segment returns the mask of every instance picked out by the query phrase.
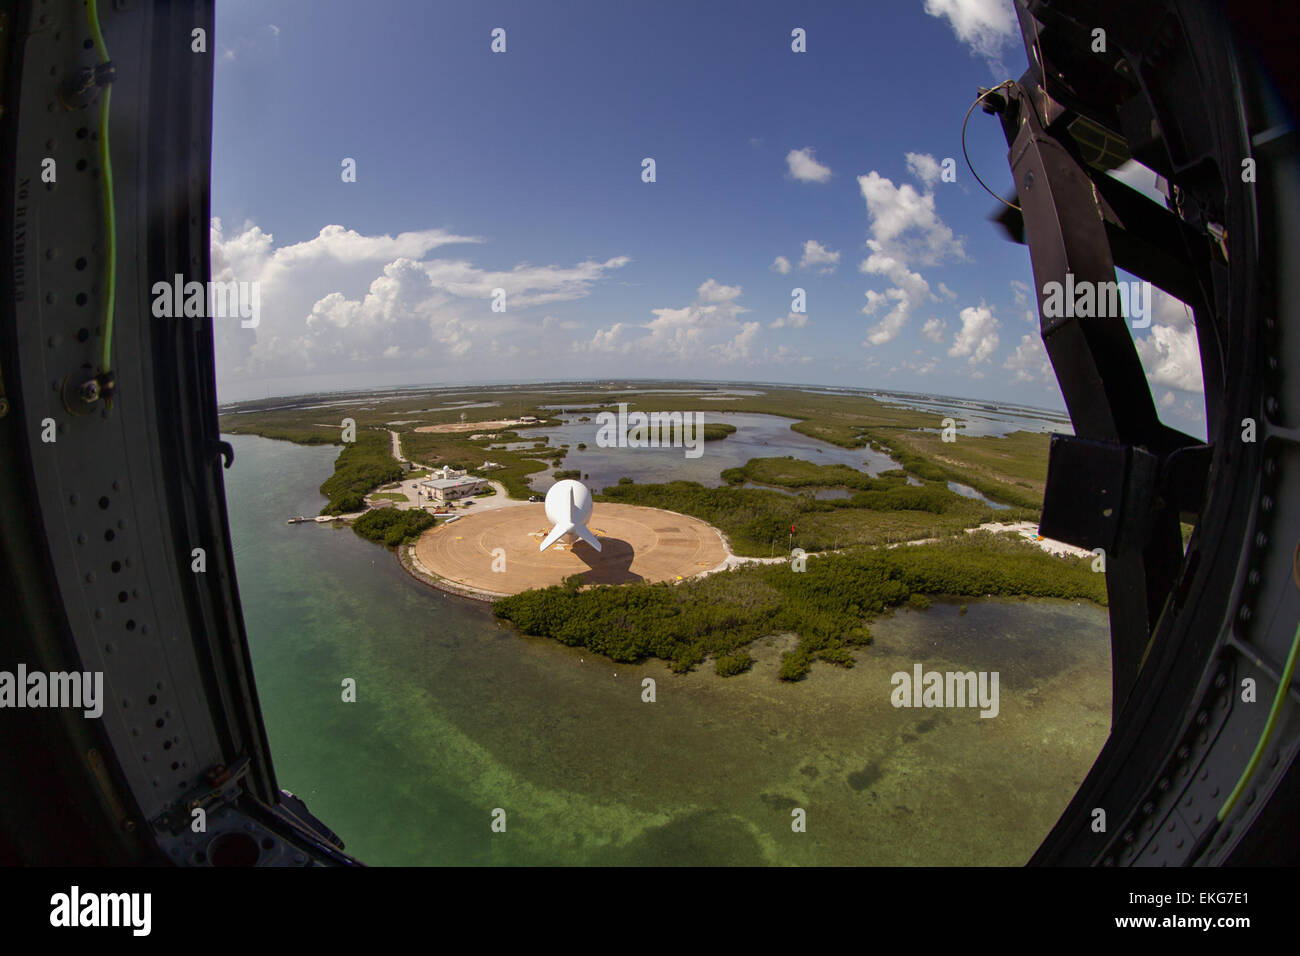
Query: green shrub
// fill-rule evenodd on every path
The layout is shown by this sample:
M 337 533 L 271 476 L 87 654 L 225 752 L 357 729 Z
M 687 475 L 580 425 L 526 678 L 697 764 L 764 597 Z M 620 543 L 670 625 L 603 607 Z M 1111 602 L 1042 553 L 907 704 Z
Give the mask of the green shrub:
M 1025 541 L 980 532 L 931 544 L 892 549 L 881 548 L 820 557 L 802 573 L 792 575 L 787 564 L 752 565 L 682 582 L 591 587 L 580 591 L 581 573 L 566 579 L 563 586 L 522 592 L 495 602 L 494 613 L 530 633 L 589 648 L 614 660 L 633 661 L 651 657 L 666 661 L 676 670 L 690 669 L 712 656 L 719 674 L 735 665 L 728 658 L 745 658 L 748 645 L 758 638 L 790 631 L 800 636 L 795 660 L 783 659 L 783 680 L 799 679 L 815 658 L 848 667 L 852 648 L 872 645 L 868 624 L 873 617 L 904 604 L 923 608 L 929 595 L 1085 598 L 1103 606 L 1106 600 L 1104 576 L 1091 573 L 1089 560 L 1054 556 Z
M 733 676 L 747 671 L 752 667 L 754 660 L 748 653 L 740 652 L 741 653 L 719 656 L 715 662 L 715 673 L 721 676 Z
M 779 673 L 779 679 L 790 682 L 802 680 L 808 673 L 811 667 L 810 657 L 801 651 L 783 653 Z
M 670 668 L 676 673 L 685 673 L 691 671 L 704 661 L 704 654 L 699 648 L 689 645 L 681 648 L 674 654 L 669 664 Z
M 364 495 L 357 493 L 347 492 L 333 499 L 320 511 L 321 515 L 334 515 L 355 513 L 366 509 Z
M 840 647 L 833 647 L 822 650 L 818 652 L 818 658 L 825 661 L 846 668 L 852 668 L 856 662 L 855 658 L 852 655 L 846 648 Z
M 424 531 L 435 524 L 436 520 L 433 515 L 418 509 L 404 510 L 390 507 L 370 510 L 352 522 L 352 527 L 355 532 L 367 539 L 393 547 L 415 539 Z
M 336 460 L 334 474 L 320 486 L 320 493 L 331 499 L 321 511 L 322 515 L 334 515 L 361 510 L 364 506 L 363 496 L 381 485 L 402 479 L 404 473 L 402 467 L 391 455 L 391 439 L 386 430 L 382 431 L 367 429 L 358 432 L 354 442 L 346 444 Z

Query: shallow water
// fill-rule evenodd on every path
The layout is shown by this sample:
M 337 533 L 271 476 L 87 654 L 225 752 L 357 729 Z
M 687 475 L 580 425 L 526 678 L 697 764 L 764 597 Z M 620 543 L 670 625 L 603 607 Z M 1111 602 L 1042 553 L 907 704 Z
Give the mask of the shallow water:
M 1012 506 L 993 501 L 971 486 L 949 480 L 947 484 L 948 489 L 959 495 L 977 500 L 996 510 L 1007 510 Z
M 237 452 L 226 483 L 239 581 L 260 698 L 280 785 L 300 795 L 356 856 L 371 864 L 597 864 L 601 863 L 1016 864 L 1025 861 L 1065 805 L 1102 745 L 1109 719 L 1109 659 L 1105 610 L 1066 602 L 971 601 L 964 616 L 956 604 L 937 603 L 926 612 L 904 612 L 872 624 L 877 643 L 857 652 L 858 665 L 848 671 L 819 662 L 800 684 L 783 684 L 774 676 L 790 637 L 757 642 L 752 672 L 725 680 L 706 670 L 678 677 L 658 663 L 619 665 L 497 625 L 488 606 L 435 592 L 407 577 L 390 553 L 341 527 L 283 524 L 288 515 L 315 512 L 337 448 L 296 446 L 248 436 L 226 436 Z M 918 662 L 928 670 L 998 670 L 1001 713 L 987 720 L 971 709 L 893 708 L 891 675 Z M 357 703 L 340 702 L 340 681 L 357 680 Z M 807 833 L 791 832 L 791 812 L 797 806 L 807 814 Z M 641 680 L 657 681 L 657 701 L 643 703 Z M 506 833 L 491 832 L 495 808 L 506 811 Z
M 792 419 L 758 413 L 735 413 L 708 407 L 703 410 L 705 423 L 733 424 L 738 430 L 726 438 L 701 444 L 699 457 L 687 458 L 683 447 L 598 447 L 596 438 L 601 425 L 594 414 L 560 416 L 566 424 L 556 427 L 532 429 L 519 433 L 548 439 L 551 446 L 570 445 L 561 469 L 580 469 L 593 490 L 616 484 L 620 476 L 634 477 L 640 484 L 686 480 L 712 487 L 721 485 L 720 471 L 742 466 L 752 458 L 790 456 L 817 464 L 844 464 L 874 476 L 899 465 L 884 454 L 868 448 L 846 449 L 791 431 Z M 542 492 L 555 483 L 549 471 L 534 474 L 530 486 Z M 580 451 L 577 444 L 584 443 L 588 446 Z M 588 417 L 591 421 L 581 422 L 580 417 Z

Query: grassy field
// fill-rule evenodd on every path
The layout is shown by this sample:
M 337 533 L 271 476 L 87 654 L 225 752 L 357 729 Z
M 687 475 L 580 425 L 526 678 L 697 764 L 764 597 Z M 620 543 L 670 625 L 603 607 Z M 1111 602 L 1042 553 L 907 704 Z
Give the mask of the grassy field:
M 902 478 L 872 479 L 864 475 L 863 480 L 880 485 L 844 499 L 824 500 L 759 488 L 707 487 L 691 481 L 651 484 L 622 483 L 605 488 L 595 499 L 667 509 L 702 519 L 723 531 L 737 555 L 766 557 L 783 552 L 793 545 L 811 552 L 863 545 L 875 545 L 947 535 L 991 521 L 1026 520 L 1032 515 L 1027 509 L 994 510 L 980 501 L 955 494 L 942 482 L 927 482 L 918 487 L 907 485 Z
M 992 500 L 1033 510 L 1036 515 L 1040 511 L 1045 484 L 1050 436 L 1045 433 L 1018 431 L 1002 437 L 967 437 L 957 433 L 955 441 L 945 443 L 940 432 L 877 429 L 866 431 L 867 438 L 901 463 L 904 469 L 923 478 L 950 480 L 970 486 Z

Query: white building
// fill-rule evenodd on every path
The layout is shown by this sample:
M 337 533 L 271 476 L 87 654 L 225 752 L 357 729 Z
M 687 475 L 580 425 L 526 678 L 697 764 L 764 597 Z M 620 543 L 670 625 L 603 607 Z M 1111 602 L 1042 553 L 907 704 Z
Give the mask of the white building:
M 489 490 L 490 486 L 486 480 L 478 477 L 467 477 L 463 469 L 458 476 L 441 477 L 424 480 L 419 484 L 426 489 L 426 496 L 438 502 L 446 502 L 463 498 Z

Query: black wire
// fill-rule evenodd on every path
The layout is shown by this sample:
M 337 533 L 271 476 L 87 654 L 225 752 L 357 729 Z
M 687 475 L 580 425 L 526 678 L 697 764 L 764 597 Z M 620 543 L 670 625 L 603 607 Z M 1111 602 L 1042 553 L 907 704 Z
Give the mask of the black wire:
M 1012 80 L 1006 80 L 993 88 L 980 93 L 968 109 L 962 122 L 961 141 L 963 155 L 969 169 L 976 180 L 987 192 L 1000 202 L 1017 211 L 1022 211 L 1020 206 L 1009 202 L 989 188 L 979 176 L 969 158 L 966 147 L 966 130 L 969 118 L 974 108 L 987 96 L 1011 84 Z

